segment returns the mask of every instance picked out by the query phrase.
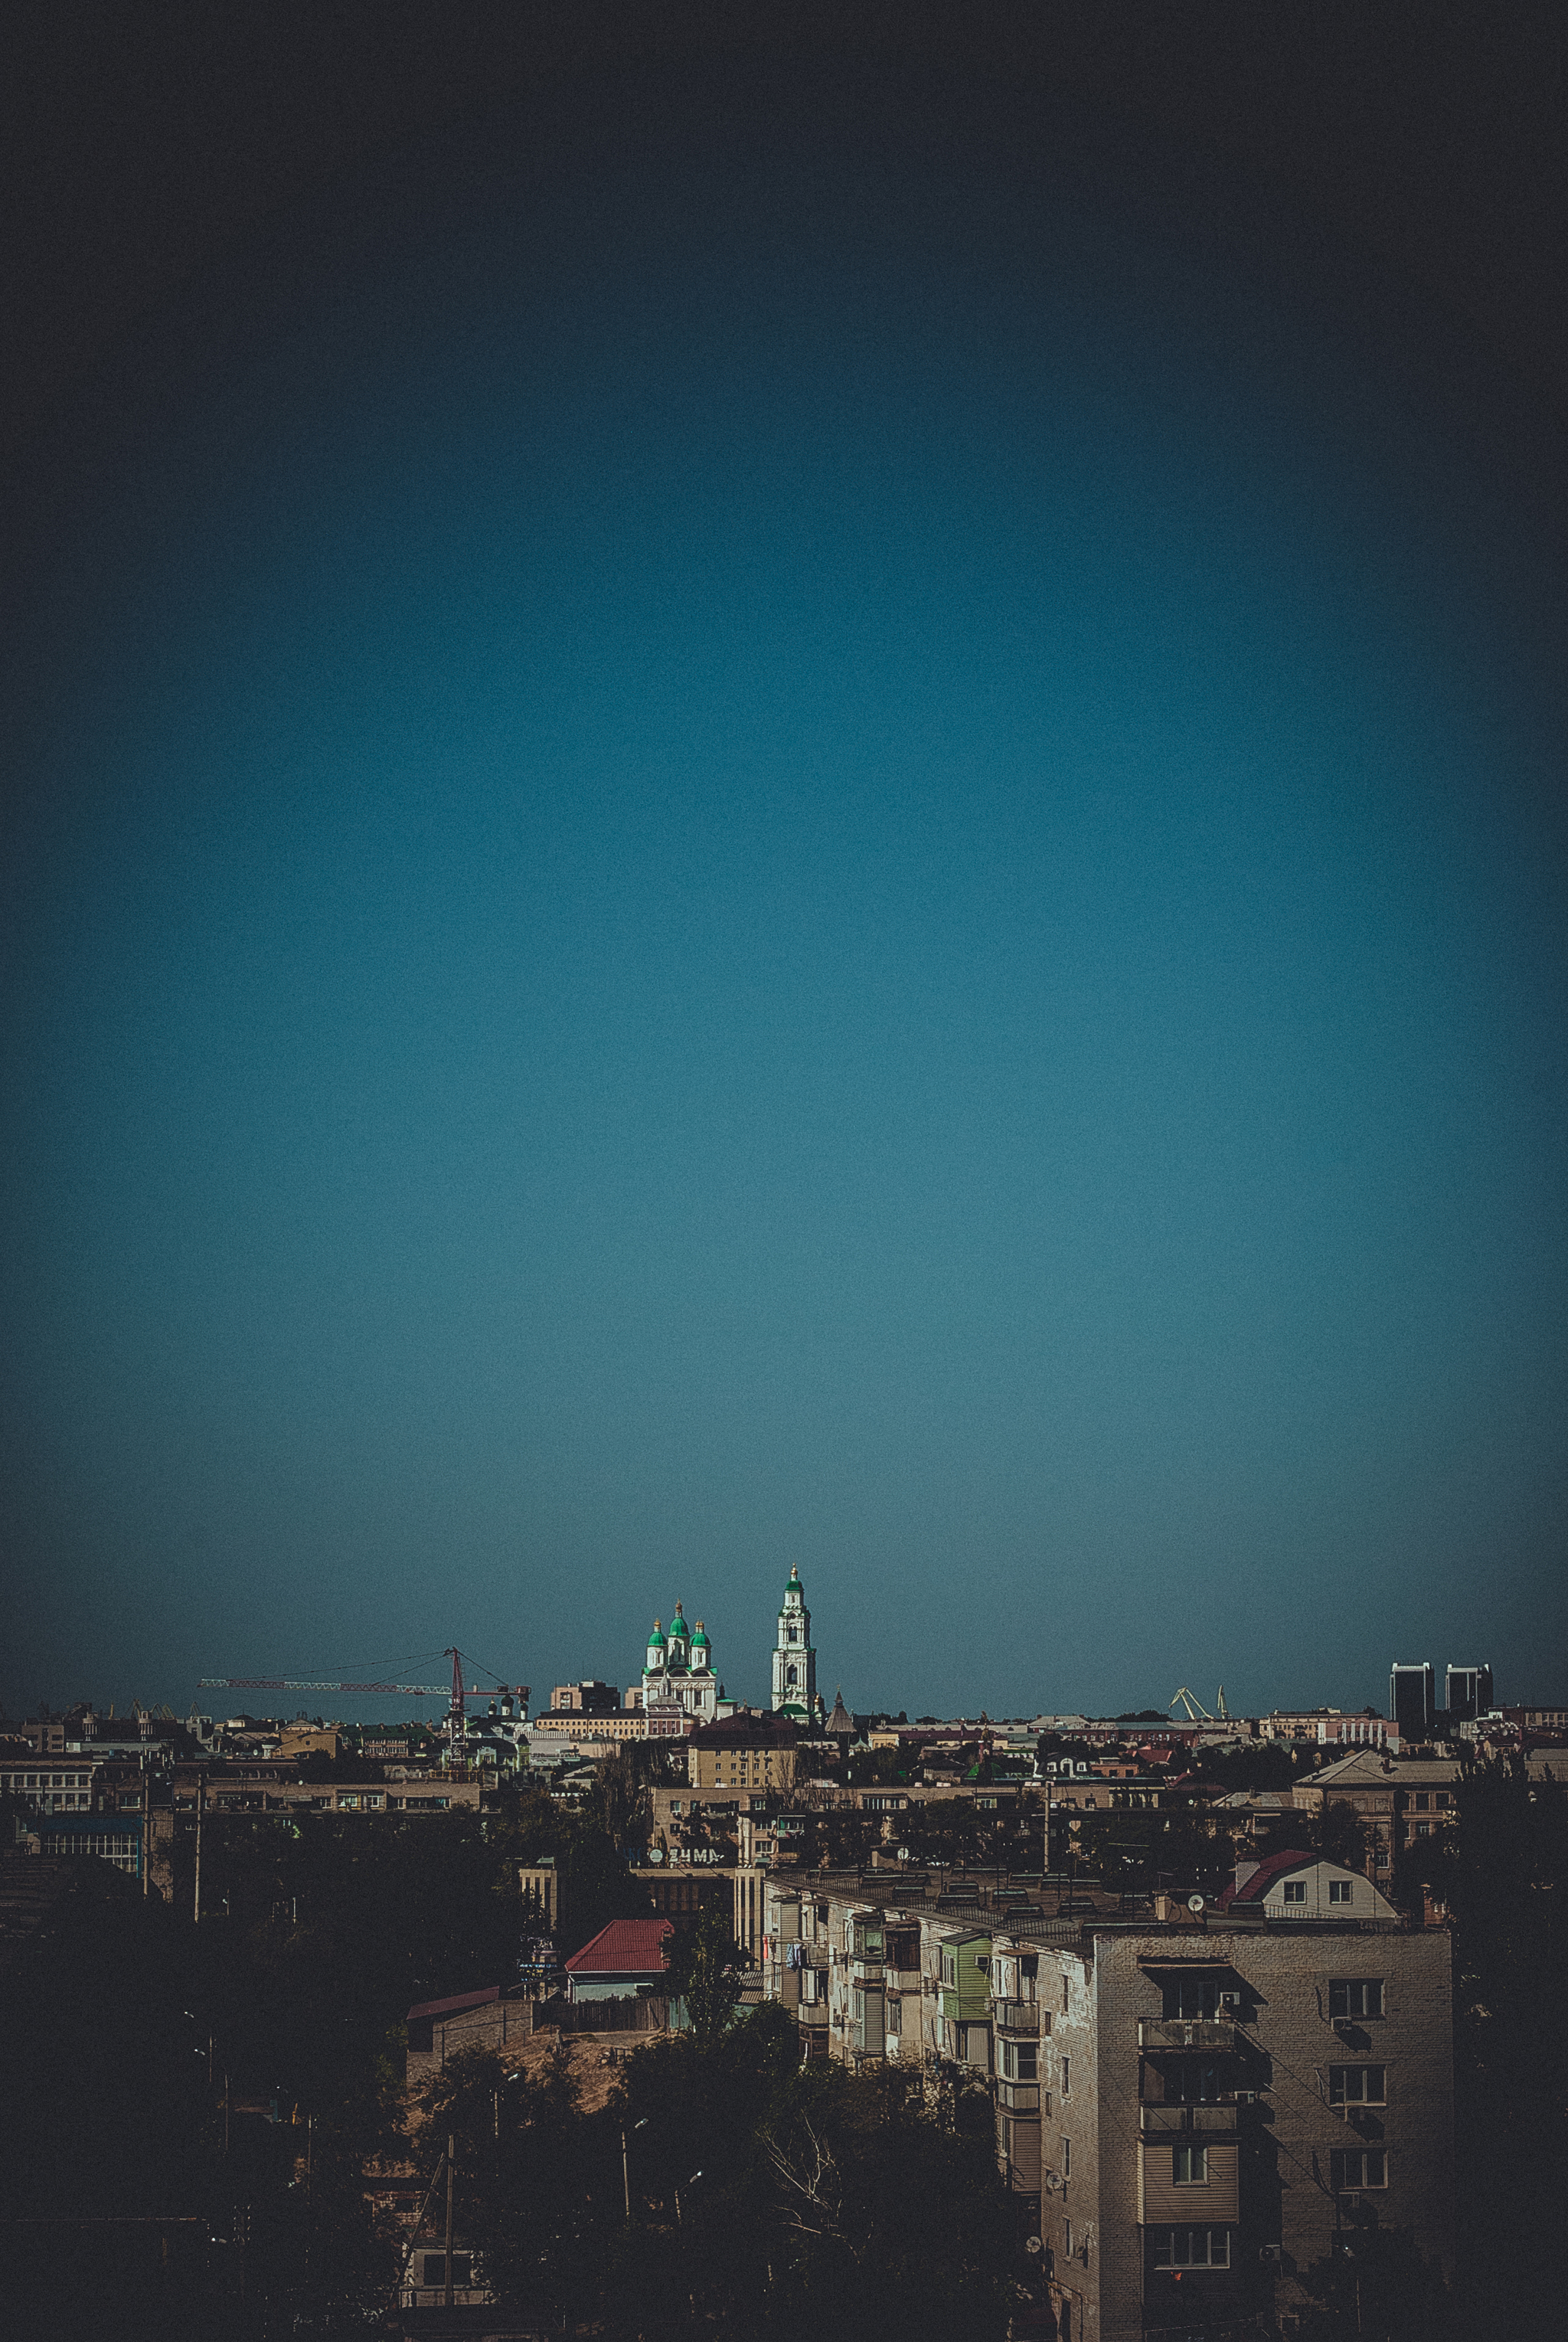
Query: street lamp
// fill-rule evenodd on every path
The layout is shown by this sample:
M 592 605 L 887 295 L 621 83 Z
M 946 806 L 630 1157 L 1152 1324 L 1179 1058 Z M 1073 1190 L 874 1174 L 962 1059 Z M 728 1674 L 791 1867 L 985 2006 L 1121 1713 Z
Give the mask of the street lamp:
M 522 2077 L 522 2068 L 503 2077 L 501 2084 L 497 2085 L 493 2091 L 493 2124 L 495 2141 L 499 2142 L 499 2100 L 501 2088 L 517 2081 Z
M 623 2170 L 625 2220 L 629 2227 L 631 2217 L 629 2181 L 628 2135 L 626 2126 L 623 2124 L 621 2127 L 621 2139 L 623 2153 Z M 647 2117 L 643 2117 L 630 2127 L 634 2131 L 646 2127 Z

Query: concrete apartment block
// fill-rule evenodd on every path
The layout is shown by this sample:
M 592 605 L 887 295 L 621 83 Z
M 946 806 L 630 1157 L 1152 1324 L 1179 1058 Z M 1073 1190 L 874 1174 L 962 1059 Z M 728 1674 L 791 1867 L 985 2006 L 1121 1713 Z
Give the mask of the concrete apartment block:
M 1102 2342 L 1304 2307 L 1299 2278 L 1363 2223 L 1410 2229 L 1424 2257 L 1451 2265 L 1453 2133 L 1451 1950 L 1446 1931 L 1294 1922 L 1243 1927 L 1085 1929 L 1082 1947 L 1041 1947 L 1038 1991 L 1051 2028 L 1041 2043 L 1042 2237 L 1047 2282 L 1062 2342 Z

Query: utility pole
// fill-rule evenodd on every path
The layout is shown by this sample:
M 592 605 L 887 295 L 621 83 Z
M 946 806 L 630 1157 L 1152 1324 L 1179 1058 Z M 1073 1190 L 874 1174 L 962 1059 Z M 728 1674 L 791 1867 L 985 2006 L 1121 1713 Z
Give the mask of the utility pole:
M 454 2135 L 449 2135 L 447 2139 L 444 2243 L 444 2306 L 449 2310 L 454 2306 L 453 2262 L 454 2238 Z

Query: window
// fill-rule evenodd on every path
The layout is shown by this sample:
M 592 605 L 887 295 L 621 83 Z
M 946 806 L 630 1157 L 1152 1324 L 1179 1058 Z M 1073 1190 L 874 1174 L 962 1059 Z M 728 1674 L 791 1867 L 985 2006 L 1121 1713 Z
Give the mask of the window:
M 1034 2041 L 1014 2041 L 1004 2037 L 998 2043 L 1001 2074 L 1005 2080 L 1031 2083 L 1038 2079 L 1038 2047 Z
M 1427 1793 L 1418 1791 L 1414 1796 L 1413 1803 L 1416 1812 L 1426 1812 L 1429 1807 L 1429 1797 Z
M 1285 1880 L 1283 1888 L 1283 1899 L 1286 1904 L 1303 1905 L 1306 1898 L 1305 1882 L 1302 1880 Z
M 1229 2233 L 1227 2229 L 1199 2227 L 1151 2230 L 1152 2258 L 1154 2268 L 1183 2269 L 1203 2267 L 1228 2268 L 1230 2265 Z
M 1364 2147 L 1353 2149 L 1335 2150 L 1331 2153 L 1331 2184 L 1335 2191 L 1349 2188 L 1381 2188 L 1386 2186 L 1386 2155 L 1382 2147 Z
M 1220 2070 L 1215 2063 L 1193 2059 L 1173 2060 L 1166 2070 L 1164 2097 L 1167 2103 L 1208 2105 L 1219 2102 L 1221 2084 Z
M 1331 1905 L 1349 1904 L 1353 1898 L 1353 1886 L 1350 1880 L 1330 1880 L 1328 1887 L 1328 1900 Z
M 902 2036 L 902 2000 L 897 1997 L 889 1997 L 885 2007 L 885 2025 L 887 2033 L 892 2036 Z
M 1382 2105 L 1386 2103 L 1384 2066 L 1332 2066 L 1329 2072 L 1329 2102 L 1332 2106 Z
M 1064 2224 L 1064 2253 L 1070 2257 L 1073 2252 L 1073 2234 L 1071 2218 L 1065 2218 Z
M 1071 2065 L 1070 2057 L 1064 2055 L 1061 2060 L 1061 2090 L 1064 2097 L 1070 2095 L 1071 2087 Z
M 1213 2019 L 1219 2012 L 1220 1977 L 1213 1974 L 1200 1975 L 1193 1974 L 1169 1979 L 1164 1983 L 1165 2016 L 1168 2020 Z
M 1071 2177 L 1071 2139 L 1064 2136 L 1061 2142 L 1062 2160 L 1062 2175 L 1064 2180 Z
M 1178 2143 L 1173 2149 L 1173 2180 L 1176 2185 L 1206 2185 L 1208 2180 L 1207 2147 Z
M 1329 1987 L 1329 2012 L 1331 2018 L 1381 2017 L 1383 2014 L 1383 1987 L 1381 1980 L 1331 1980 Z
M 1451 1801 L 1449 1792 L 1435 1792 L 1433 1802 L 1436 1808 L 1442 1810 L 1445 1810 L 1449 1808 Z

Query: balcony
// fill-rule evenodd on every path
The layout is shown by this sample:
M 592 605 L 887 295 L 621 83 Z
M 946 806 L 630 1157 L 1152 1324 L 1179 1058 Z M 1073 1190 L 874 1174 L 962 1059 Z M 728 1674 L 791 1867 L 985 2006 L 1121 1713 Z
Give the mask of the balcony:
M 1021 2034 L 1036 2038 L 1039 2031 L 1039 2002 L 1004 1998 L 996 1998 L 991 2004 L 992 2020 L 1000 2032 L 1013 2034 Z
M 884 1964 L 880 1957 L 863 1957 L 858 1955 L 852 1957 L 849 1963 L 849 1971 L 854 1981 L 859 1984 L 878 1987 L 883 1985 L 884 1977 Z
M 1233 2051 L 1238 2047 L 1238 2024 L 1228 2018 L 1162 2020 L 1138 2020 L 1138 2047 L 1147 2052 Z
M 1235 2105 L 1213 2104 L 1200 2105 L 1144 2104 L 1140 2109 L 1140 2131 L 1144 2137 L 1156 2137 L 1230 2136 L 1236 2132 L 1239 2117 Z
M 996 2086 L 997 2104 L 1001 2108 L 1014 2115 L 1037 2116 L 1041 2110 L 1041 2090 L 1038 2082 L 1014 2081 L 999 2077 Z

